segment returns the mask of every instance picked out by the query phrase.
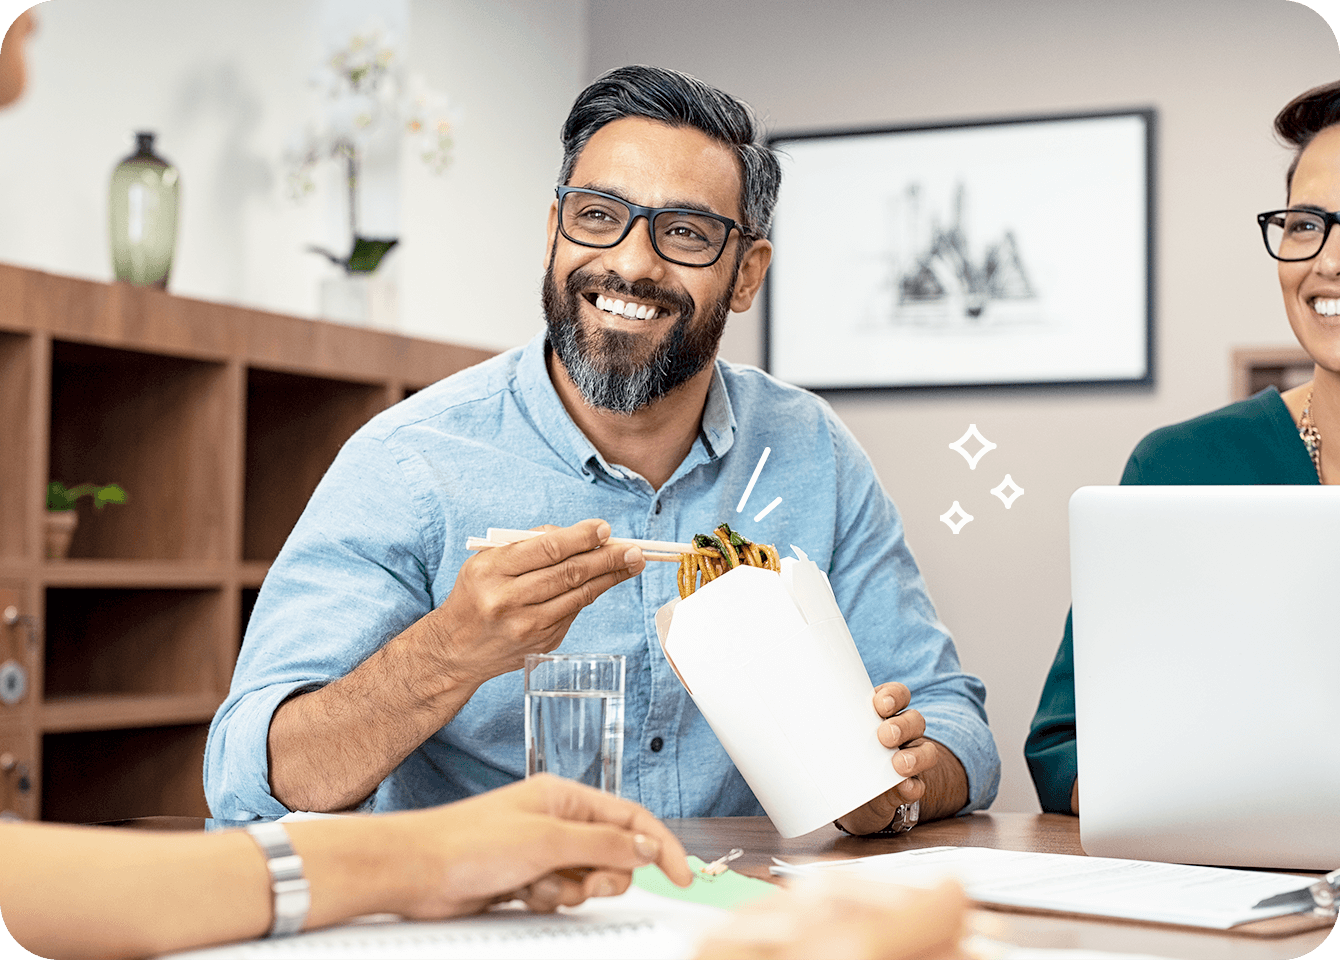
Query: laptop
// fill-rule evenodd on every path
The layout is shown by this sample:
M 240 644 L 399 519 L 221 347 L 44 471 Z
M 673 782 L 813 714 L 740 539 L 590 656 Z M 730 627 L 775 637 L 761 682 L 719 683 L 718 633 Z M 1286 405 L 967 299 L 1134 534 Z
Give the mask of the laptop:
M 1081 487 L 1069 501 L 1081 845 L 1089 855 L 1208 865 L 1320 870 L 1340 869 L 1340 487 L 1268 486 Z

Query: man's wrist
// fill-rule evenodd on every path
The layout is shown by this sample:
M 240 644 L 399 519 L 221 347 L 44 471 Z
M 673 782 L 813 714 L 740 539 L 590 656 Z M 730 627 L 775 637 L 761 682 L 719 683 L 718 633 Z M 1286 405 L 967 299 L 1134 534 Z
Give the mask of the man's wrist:
M 970 793 L 966 769 L 953 751 L 938 741 L 929 740 L 935 747 L 938 759 L 933 768 L 917 773 L 924 786 L 924 792 L 920 800 L 921 804 L 920 818 L 927 821 L 955 816 L 969 803 Z

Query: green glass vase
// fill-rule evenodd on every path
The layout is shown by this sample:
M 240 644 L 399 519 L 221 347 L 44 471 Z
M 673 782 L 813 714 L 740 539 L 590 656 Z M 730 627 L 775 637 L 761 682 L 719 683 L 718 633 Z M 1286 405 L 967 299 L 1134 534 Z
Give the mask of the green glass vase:
M 113 170 L 110 188 L 109 212 L 111 255 L 116 279 L 138 285 L 166 288 L 171 270 L 176 240 L 180 179 L 176 168 L 154 152 L 154 132 L 138 132 L 136 152 L 122 160 Z

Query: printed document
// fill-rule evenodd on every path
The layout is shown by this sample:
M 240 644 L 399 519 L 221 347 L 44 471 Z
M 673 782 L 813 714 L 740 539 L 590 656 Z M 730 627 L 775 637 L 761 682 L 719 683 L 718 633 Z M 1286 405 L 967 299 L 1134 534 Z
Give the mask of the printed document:
M 860 858 L 795 865 L 778 862 L 771 872 L 787 877 L 835 870 L 872 880 L 926 886 L 946 877 L 957 877 L 971 898 L 987 904 L 1225 929 L 1249 922 L 1298 912 L 1297 905 L 1257 906 L 1264 899 L 1310 886 L 1317 877 L 1234 869 L 1072 855 L 1017 852 L 977 847 L 936 847 Z

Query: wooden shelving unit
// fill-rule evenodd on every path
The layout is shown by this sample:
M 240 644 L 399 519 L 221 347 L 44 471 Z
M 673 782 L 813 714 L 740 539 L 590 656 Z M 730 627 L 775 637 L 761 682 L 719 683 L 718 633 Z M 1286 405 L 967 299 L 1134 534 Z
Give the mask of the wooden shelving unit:
M 264 576 L 318 481 L 345 440 L 372 415 L 442 377 L 488 357 L 487 351 L 181 298 L 154 290 L 79 280 L 0 264 L 0 517 L 0 814 L 83 823 L 155 815 L 207 816 L 200 780 L 207 725 L 227 689 L 243 632 Z M 96 511 L 83 500 L 68 560 L 48 561 L 44 554 L 45 489 L 48 480 L 121 484 L 129 502 Z

